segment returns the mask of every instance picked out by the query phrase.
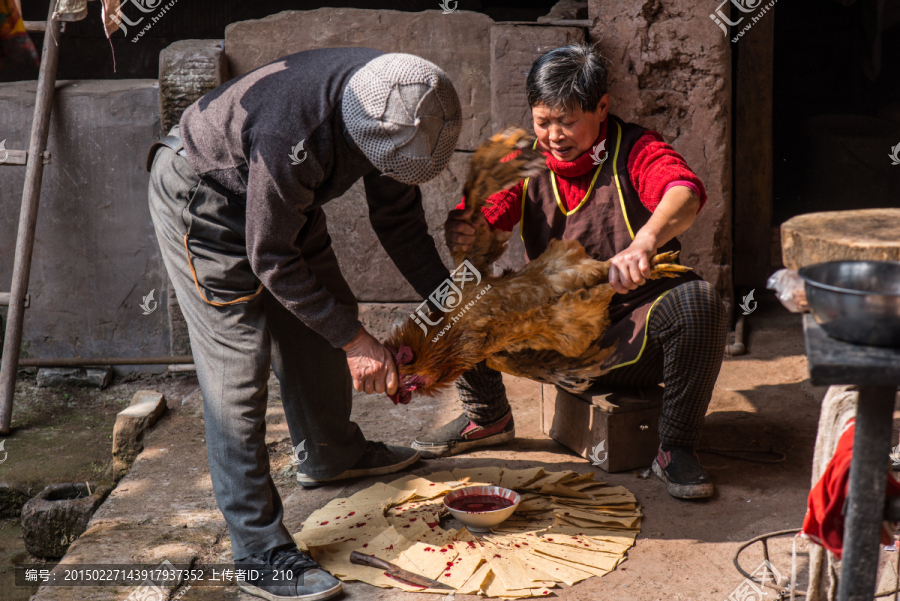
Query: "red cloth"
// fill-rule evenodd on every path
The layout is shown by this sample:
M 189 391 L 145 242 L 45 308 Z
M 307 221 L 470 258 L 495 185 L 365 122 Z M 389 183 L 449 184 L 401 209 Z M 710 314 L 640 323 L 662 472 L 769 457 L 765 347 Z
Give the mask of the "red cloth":
M 842 512 L 848 492 L 850 466 L 852 459 L 855 420 L 851 420 L 847 428 L 840 438 L 832 458 L 819 480 L 810 492 L 808 499 L 808 510 L 804 520 L 802 534 L 832 552 L 839 559 L 841 558 L 844 529 L 844 518 Z M 887 474 L 887 496 L 900 496 L 900 483 L 892 475 Z M 891 544 L 893 540 L 889 532 L 882 528 L 881 542 L 886 545 Z
M 642 202 L 651 212 L 655 210 L 666 191 L 673 186 L 680 185 L 690 188 L 701 200 L 701 209 L 707 198 L 702 182 L 691 170 L 684 159 L 667 144 L 656 131 L 647 130 L 633 147 L 628 159 L 628 169 L 632 183 L 639 195 Z M 569 210 L 575 209 L 587 192 L 596 169 L 591 152 L 586 152 L 570 162 L 559 161 L 543 148 L 547 166 L 556 174 L 560 195 Z M 493 206 L 483 208 L 483 213 L 493 229 L 512 230 L 521 218 L 521 201 L 523 182 L 510 189 L 494 194 L 488 200 Z M 607 139 L 608 119 L 602 123 L 598 137 L 593 147 Z M 615 141 L 607 140 L 605 151 L 610 153 L 608 160 L 613 158 L 615 151 Z M 463 202 L 457 208 L 464 208 Z

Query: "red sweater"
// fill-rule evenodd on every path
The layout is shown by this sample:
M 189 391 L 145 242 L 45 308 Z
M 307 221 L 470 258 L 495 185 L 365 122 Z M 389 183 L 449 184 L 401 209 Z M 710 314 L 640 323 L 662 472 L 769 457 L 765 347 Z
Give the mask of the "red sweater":
M 650 211 L 654 211 L 669 188 L 679 185 L 689 187 L 701 200 L 701 209 L 707 198 L 702 182 L 691 170 L 684 159 L 667 144 L 659 133 L 648 130 L 639 139 L 629 155 L 627 165 L 633 186 L 637 191 L 641 201 Z M 568 210 L 574 209 L 587 193 L 596 168 L 590 152 L 586 152 L 571 162 L 557 161 L 549 151 L 542 149 L 546 157 L 547 166 L 556 174 L 559 191 Z M 520 221 L 523 181 L 510 189 L 493 194 L 488 200 L 494 206 L 485 206 L 482 211 L 492 228 L 510 231 Z M 602 125 L 594 147 L 606 139 L 608 119 Z M 606 150 L 610 152 L 608 160 L 612 160 L 615 150 L 607 145 Z M 456 207 L 464 209 L 464 202 Z

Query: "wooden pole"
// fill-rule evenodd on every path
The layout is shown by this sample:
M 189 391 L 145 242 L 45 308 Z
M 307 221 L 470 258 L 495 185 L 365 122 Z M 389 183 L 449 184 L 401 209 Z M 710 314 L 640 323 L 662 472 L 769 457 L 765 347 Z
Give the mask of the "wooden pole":
M 77 358 L 23 358 L 18 363 L 18 367 L 74 367 L 120 365 L 189 365 L 193 366 L 194 357 L 190 355 L 175 356 L 133 357 L 99 357 Z
M 59 55 L 58 41 L 62 35 L 53 19 L 56 2 L 51 2 L 45 31 L 41 61 L 22 200 L 20 212 L 9 305 L 8 323 L 0 366 L 0 434 L 9 434 L 19 352 L 23 332 L 24 302 L 29 280 L 43 169 L 42 155 L 46 147 L 49 132 L 51 111 L 54 95 Z

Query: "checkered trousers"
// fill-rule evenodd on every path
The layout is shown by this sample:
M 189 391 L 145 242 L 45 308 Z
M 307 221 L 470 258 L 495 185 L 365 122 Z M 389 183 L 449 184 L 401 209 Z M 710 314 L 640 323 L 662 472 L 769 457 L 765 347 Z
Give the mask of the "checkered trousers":
M 709 283 L 699 280 L 683 284 L 668 292 L 650 312 L 647 343 L 637 363 L 615 369 L 598 379 L 602 384 L 618 387 L 635 387 L 664 383 L 665 387 L 659 430 L 661 443 L 666 445 L 694 447 L 698 443 L 705 416 L 722 363 L 727 329 L 725 309 L 720 297 Z M 500 372 L 490 369 L 482 362 L 455 383 L 467 417 L 480 425 L 486 425 L 502 417 L 510 409 Z

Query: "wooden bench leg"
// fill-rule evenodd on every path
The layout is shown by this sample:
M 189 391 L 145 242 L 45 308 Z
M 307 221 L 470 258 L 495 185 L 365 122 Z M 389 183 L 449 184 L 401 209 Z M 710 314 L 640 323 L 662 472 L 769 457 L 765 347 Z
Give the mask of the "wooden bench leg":
M 867 386 L 860 386 L 859 391 L 859 402 L 857 410 L 846 517 L 845 521 L 841 576 L 838 595 L 839 601 L 870 601 L 874 596 L 880 547 L 880 538 L 885 502 L 886 478 L 888 472 L 893 410 L 896 388 Z

